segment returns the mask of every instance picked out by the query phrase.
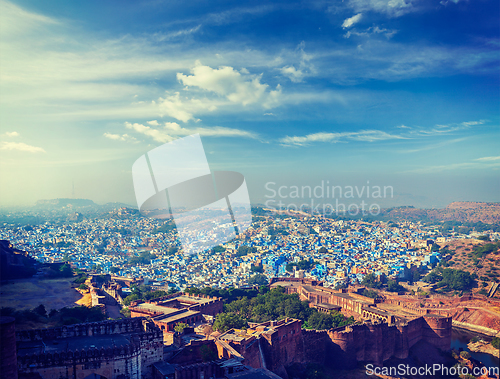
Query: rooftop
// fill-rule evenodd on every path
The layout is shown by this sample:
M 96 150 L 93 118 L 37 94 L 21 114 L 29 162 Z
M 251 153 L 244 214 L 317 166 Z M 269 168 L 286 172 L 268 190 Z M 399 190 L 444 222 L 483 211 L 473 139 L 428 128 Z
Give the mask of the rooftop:
M 19 342 L 17 355 L 21 356 L 33 354 L 48 353 L 57 353 L 80 350 L 88 350 L 93 348 L 97 349 L 128 345 L 131 343 L 130 336 L 119 334 L 113 334 L 107 335 L 86 336 L 33 341 Z

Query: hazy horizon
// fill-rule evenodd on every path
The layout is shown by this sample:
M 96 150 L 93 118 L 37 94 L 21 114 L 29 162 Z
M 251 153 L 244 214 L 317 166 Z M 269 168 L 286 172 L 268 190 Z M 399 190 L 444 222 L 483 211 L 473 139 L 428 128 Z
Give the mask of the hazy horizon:
M 105 2 L 66 3 L 19 0 L 0 2 L 0 176 L 0 208 L 34 205 L 37 200 L 74 197 L 90 199 L 97 203 L 120 202 L 136 206 L 131 169 L 136 159 L 159 145 L 196 133 L 200 134 L 211 170 L 240 171 L 245 177 L 252 204 L 265 203 L 270 195 L 265 183 L 288 187 L 317 186 L 326 181 L 332 186 L 392 186 L 393 195 L 375 199 L 381 207 L 408 205 L 423 208 L 441 208 L 455 201 L 500 202 L 500 101 L 498 1 L 396 1 L 366 0 L 294 2 L 192 2 L 160 1 L 141 3 Z

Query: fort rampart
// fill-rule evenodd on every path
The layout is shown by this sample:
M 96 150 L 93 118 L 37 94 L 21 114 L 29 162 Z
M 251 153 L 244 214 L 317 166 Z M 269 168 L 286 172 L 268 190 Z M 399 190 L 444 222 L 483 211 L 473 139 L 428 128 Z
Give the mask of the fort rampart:
M 75 378 L 85 377 L 92 374 L 101 375 L 110 379 L 123 377 L 140 379 L 143 375 L 150 375 L 152 371 L 151 364 L 163 360 L 163 337 L 161 331 L 144 318 L 135 318 L 73 325 L 57 328 L 21 331 L 16 332 L 18 344 L 28 347 L 28 351 L 33 350 L 30 346 L 38 346 L 39 352 L 22 354 L 18 356 L 18 372 L 23 373 L 38 373 L 45 379 Z M 99 348 L 82 343 L 82 348 L 72 350 L 67 348 L 67 341 L 77 341 L 86 337 L 110 336 L 111 345 Z M 118 345 L 115 345 L 113 335 L 124 335 L 116 340 Z M 50 340 L 50 349 L 45 348 Z

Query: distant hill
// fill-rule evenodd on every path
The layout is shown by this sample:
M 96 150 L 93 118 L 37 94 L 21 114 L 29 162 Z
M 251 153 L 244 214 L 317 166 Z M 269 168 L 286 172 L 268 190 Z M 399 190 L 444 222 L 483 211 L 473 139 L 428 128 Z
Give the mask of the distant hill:
M 109 202 L 99 206 L 104 210 L 115 210 L 121 208 L 134 209 L 137 208 L 131 205 L 119 202 Z
M 106 215 L 107 217 L 120 218 L 127 218 L 133 216 L 141 216 L 139 210 L 127 207 L 121 207 L 119 208 L 110 208 L 111 210 Z M 121 204 L 119 203 L 112 203 L 114 204 Z
M 39 200 L 35 203 L 37 207 L 59 208 L 66 207 L 84 207 L 93 206 L 97 205 L 91 200 L 87 199 L 79 199 L 59 198 L 61 199 Z
M 392 219 L 404 219 L 416 221 L 418 220 L 441 221 L 476 222 L 480 222 L 488 224 L 500 224 L 500 203 L 472 202 L 454 202 L 442 209 L 420 209 L 412 207 L 403 207 L 382 209 L 380 215 Z
M 495 280 L 500 279 L 500 257 L 499 244 L 475 239 L 460 239 L 451 241 L 441 244 L 452 252 L 451 257 L 446 266 L 451 268 L 464 270 L 478 275 L 478 277 L 491 276 L 489 280 Z

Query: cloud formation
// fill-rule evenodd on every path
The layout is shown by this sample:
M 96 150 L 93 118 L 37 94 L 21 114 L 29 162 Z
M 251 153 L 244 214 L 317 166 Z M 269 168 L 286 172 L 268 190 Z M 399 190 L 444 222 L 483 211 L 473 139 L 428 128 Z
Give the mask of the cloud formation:
M 481 120 L 477 121 L 471 121 L 458 123 L 444 124 L 439 124 L 434 127 L 430 129 L 425 129 L 421 128 L 412 130 L 410 134 L 421 136 L 442 135 L 452 133 L 458 131 L 469 129 L 473 126 L 477 126 L 485 124 L 488 120 Z
M 259 106 L 265 109 L 269 109 L 280 105 L 281 85 L 277 86 L 275 90 L 269 90 L 269 85 L 260 82 L 262 75 L 252 75 L 244 68 L 239 71 L 229 66 L 222 66 L 217 69 L 208 66 L 202 65 L 200 61 L 196 61 L 195 66 L 190 70 L 192 75 L 185 75 L 177 72 L 177 80 L 184 85 L 185 95 L 178 92 L 159 98 L 158 103 L 160 115 L 167 115 L 185 123 L 191 120 L 196 122 L 200 121 L 197 115 L 213 112 L 218 109 L 231 107 L 234 112 L 234 105 L 241 106 L 245 109 L 251 106 Z
M 132 123 L 126 122 L 125 126 L 129 129 L 133 130 L 138 133 L 149 137 L 158 142 L 164 143 L 172 141 L 177 138 L 194 134 L 199 134 L 206 137 L 227 137 L 258 138 L 258 136 L 254 133 L 238 129 L 222 127 L 218 126 L 214 127 L 203 127 L 187 128 L 181 127 L 177 122 L 165 122 L 162 127 L 156 120 L 146 122 L 152 126 L 148 126 L 138 123 Z
M 489 157 L 484 157 L 476 159 L 474 160 L 479 161 L 484 161 L 488 162 L 489 161 L 493 161 L 500 160 L 500 156 L 491 156 Z
M 287 136 L 281 139 L 280 140 L 281 144 L 286 145 L 290 145 L 303 146 L 313 142 L 328 142 L 332 143 L 343 142 L 350 140 L 353 141 L 372 142 L 384 140 L 399 139 L 405 139 L 407 138 L 399 135 L 390 134 L 386 132 L 378 130 L 363 130 L 356 132 L 332 132 L 334 133 L 326 132 L 315 133 L 302 136 Z
M 346 19 L 343 23 L 342 26 L 344 28 L 349 28 L 360 21 L 362 18 L 362 13 L 361 13 L 356 14 L 356 15 Z
M 303 80 L 304 74 L 299 68 L 298 70 L 293 66 L 286 66 L 280 69 L 280 70 L 282 74 L 283 75 L 287 77 L 293 82 L 300 82 Z
M 10 137 L 18 137 L 19 135 L 19 133 L 15 131 L 11 132 L 7 132 L 6 131 L 5 136 Z
M 285 60 L 290 61 L 296 61 L 291 64 L 285 66 L 279 69 L 282 75 L 288 78 L 293 82 L 296 83 L 302 82 L 306 76 L 310 76 L 316 74 L 316 67 L 310 62 L 313 60 L 314 56 L 305 52 L 305 43 L 303 40 L 297 47 L 294 53 L 290 54 L 290 56 Z
M 483 169 L 492 169 L 497 170 L 500 166 L 500 162 L 492 161 L 494 162 L 486 162 L 481 161 L 477 162 L 472 162 L 454 163 L 443 165 L 432 166 L 420 168 L 414 170 L 406 171 L 412 173 L 432 173 L 453 170 L 463 170 L 472 169 L 476 170 Z
M 347 3 L 350 8 L 358 12 L 365 12 L 370 11 L 379 13 L 384 14 L 390 17 L 398 17 L 410 12 L 415 11 L 416 9 L 411 1 L 399 0 L 349 0 Z
M 293 145 L 300 146 L 307 145 L 314 142 L 328 142 L 333 143 L 351 141 L 371 142 L 395 139 L 401 140 L 435 136 L 452 134 L 454 132 L 468 129 L 472 126 L 477 126 L 486 123 L 486 120 L 481 120 L 477 121 L 472 121 L 442 125 L 437 125 L 431 129 L 414 128 L 404 125 L 395 126 L 406 131 L 398 134 L 394 134 L 379 130 L 363 130 L 355 132 L 322 132 L 314 133 L 303 136 L 286 136 L 278 141 L 283 145 Z M 461 141 L 463 139 L 456 139 L 451 141 L 445 142 L 445 144 Z M 404 152 L 414 152 L 426 149 L 418 149 L 416 150 L 408 150 Z M 482 160 L 494 160 L 495 157 L 487 157 Z
M 20 142 L 22 143 L 10 142 L 3 142 L 0 146 L 0 150 L 19 151 L 33 153 L 46 153 L 46 152 L 43 148 L 30 145 Z
M 107 133 L 107 132 L 103 134 L 106 138 L 119 141 L 130 142 L 137 142 L 137 139 L 127 134 L 118 135 L 120 134 Z
M 367 37 L 379 34 L 384 35 L 388 40 L 398 32 L 397 30 L 388 29 L 384 28 L 380 28 L 377 26 L 373 26 L 375 27 L 370 27 L 362 31 L 359 31 L 355 29 L 348 31 L 347 32 L 344 36 L 345 38 L 349 38 L 352 36 Z
M 230 102 L 241 104 L 245 106 L 260 101 L 264 96 L 269 85 L 260 83 L 261 75 L 250 75 L 246 69 L 239 72 L 232 67 L 227 66 L 223 66 L 217 69 L 202 65 L 200 61 L 196 61 L 195 65 L 191 70 L 192 75 L 177 74 L 177 80 L 187 87 L 197 87 L 204 90 L 212 92 L 227 98 Z

